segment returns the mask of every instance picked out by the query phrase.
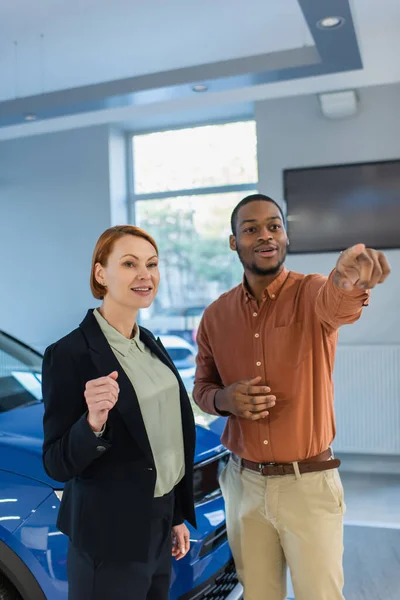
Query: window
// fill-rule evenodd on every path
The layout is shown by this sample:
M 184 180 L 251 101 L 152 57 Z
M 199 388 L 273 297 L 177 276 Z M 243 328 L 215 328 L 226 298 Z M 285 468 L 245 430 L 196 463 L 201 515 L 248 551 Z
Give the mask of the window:
M 256 136 L 255 122 L 249 121 L 222 125 L 216 125 L 161 132 L 133 137 L 134 175 L 135 194 L 161 193 L 198 188 L 228 186 L 239 184 L 257 184 Z
M 37 402 L 42 399 L 41 390 L 41 357 L 37 354 L 8 336 L 0 332 L 0 413 L 5 412 Z
M 185 318 L 201 316 L 205 306 L 215 299 L 219 294 L 237 284 L 241 277 L 241 268 L 236 256 L 229 248 L 230 216 L 232 209 L 244 195 L 237 192 L 196 196 L 181 196 L 159 200 L 146 201 L 142 200 L 136 203 L 136 223 L 154 236 L 159 246 L 160 254 L 160 266 L 162 278 L 159 295 L 155 307 L 168 318 L 180 315 Z
M 254 120 L 220 125 L 212 125 L 133 136 L 133 217 L 135 223 L 153 235 L 159 245 L 161 280 L 158 296 L 152 307 L 141 315 L 143 324 L 159 335 L 175 335 L 195 346 L 196 332 L 205 307 L 221 294 L 241 282 L 242 270 L 237 255 L 229 249 L 230 215 L 235 205 L 245 196 L 257 190 L 256 128 Z

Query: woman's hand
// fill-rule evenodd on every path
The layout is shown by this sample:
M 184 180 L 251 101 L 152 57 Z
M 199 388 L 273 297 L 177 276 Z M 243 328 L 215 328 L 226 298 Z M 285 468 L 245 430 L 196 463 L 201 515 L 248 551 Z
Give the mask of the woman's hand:
M 114 406 L 118 400 L 119 386 L 116 380 L 118 376 L 118 372 L 114 370 L 110 375 L 91 380 L 86 383 L 84 395 L 88 408 L 88 422 L 92 430 L 96 432 L 100 432 L 108 419 L 108 413 Z
M 172 556 L 174 556 L 176 560 L 182 559 L 188 552 L 190 548 L 190 534 L 188 528 L 183 522 L 182 524 L 172 527 Z

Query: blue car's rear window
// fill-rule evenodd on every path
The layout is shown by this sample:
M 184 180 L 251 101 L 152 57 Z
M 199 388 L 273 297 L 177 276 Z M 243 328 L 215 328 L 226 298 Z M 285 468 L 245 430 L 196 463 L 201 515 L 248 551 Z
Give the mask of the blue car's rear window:
M 40 355 L 6 335 L 0 332 L 0 412 L 4 412 L 42 400 L 41 387 L 41 359 Z

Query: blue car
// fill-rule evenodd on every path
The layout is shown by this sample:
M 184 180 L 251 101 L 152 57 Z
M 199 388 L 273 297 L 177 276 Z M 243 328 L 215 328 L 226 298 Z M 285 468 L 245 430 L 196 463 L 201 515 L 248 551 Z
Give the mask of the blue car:
M 19 341 L 0 331 L 0 600 L 67 600 L 66 557 L 68 540 L 56 527 L 56 520 L 64 485 L 47 477 L 42 464 L 42 430 L 43 408 L 41 393 L 41 355 Z M 218 484 L 218 477 L 228 458 L 228 452 L 219 442 L 223 419 L 197 426 L 197 441 L 194 483 L 198 530 L 191 529 L 191 549 L 189 554 L 179 562 L 173 561 L 170 600 L 240 600 L 243 590 L 237 580 L 230 550 L 227 541 L 224 504 Z

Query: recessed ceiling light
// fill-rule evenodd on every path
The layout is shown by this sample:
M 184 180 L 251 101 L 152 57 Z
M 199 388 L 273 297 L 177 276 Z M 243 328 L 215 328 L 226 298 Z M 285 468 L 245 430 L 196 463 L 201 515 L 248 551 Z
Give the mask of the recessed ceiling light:
M 197 84 L 192 87 L 192 90 L 195 92 L 205 92 L 208 90 L 208 86 L 204 84 Z
M 24 119 L 27 121 L 33 121 L 37 119 L 37 118 L 36 114 L 32 113 L 27 113 L 29 114 L 25 114 Z
M 329 16 L 331 17 L 326 17 L 317 22 L 317 27 L 321 29 L 335 29 L 340 27 L 344 24 L 345 20 L 343 17 L 335 16 Z

